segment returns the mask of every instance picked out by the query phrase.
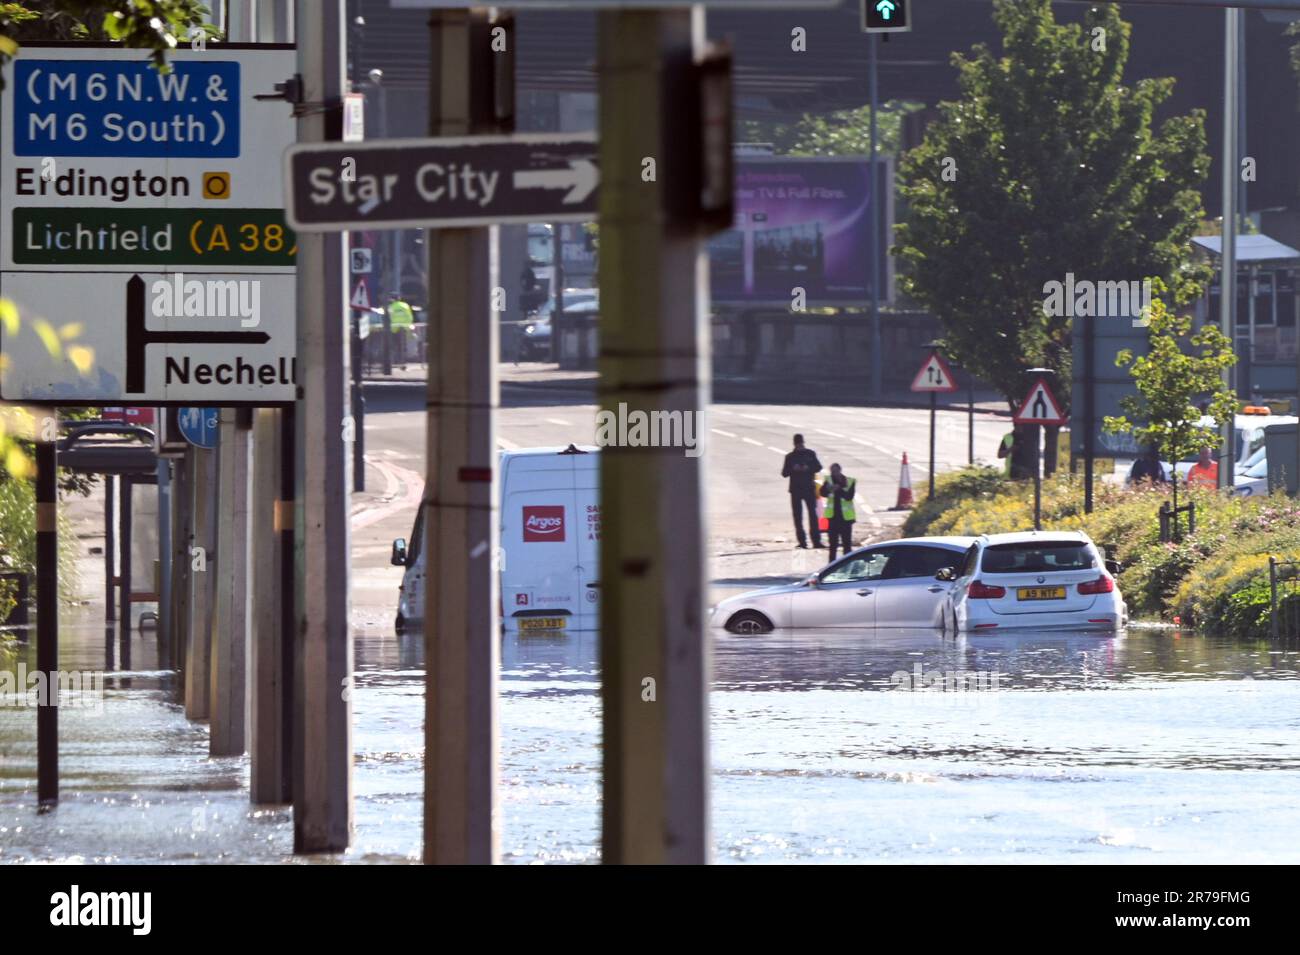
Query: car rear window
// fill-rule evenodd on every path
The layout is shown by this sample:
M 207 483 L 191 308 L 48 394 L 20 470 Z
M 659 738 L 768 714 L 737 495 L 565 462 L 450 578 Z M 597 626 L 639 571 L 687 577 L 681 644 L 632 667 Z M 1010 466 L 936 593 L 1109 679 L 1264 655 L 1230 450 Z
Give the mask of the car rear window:
M 1094 567 L 1093 557 L 1087 544 L 1076 541 L 1031 541 L 1017 543 L 992 545 L 985 550 L 981 564 L 982 571 L 986 573 L 1040 573 L 1044 572 L 1088 569 Z

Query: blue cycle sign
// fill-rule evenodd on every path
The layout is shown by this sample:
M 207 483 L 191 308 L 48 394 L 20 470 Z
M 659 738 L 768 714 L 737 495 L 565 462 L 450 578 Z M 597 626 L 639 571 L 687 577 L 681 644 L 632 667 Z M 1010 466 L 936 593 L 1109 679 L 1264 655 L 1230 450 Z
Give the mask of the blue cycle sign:
M 146 61 L 72 61 L 61 59 L 18 59 L 14 71 L 14 154 L 21 156 L 237 158 L 240 151 L 240 64 L 228 60 L 175 62 L 170 73 L 160 73 Z
M 218 438 L 219 409 L 215 408 L 183 407 L 178 410 L 177 417 L 179 428 L 184 438 L 193 446 L 204 449 L 212 449 L 216 447 Z

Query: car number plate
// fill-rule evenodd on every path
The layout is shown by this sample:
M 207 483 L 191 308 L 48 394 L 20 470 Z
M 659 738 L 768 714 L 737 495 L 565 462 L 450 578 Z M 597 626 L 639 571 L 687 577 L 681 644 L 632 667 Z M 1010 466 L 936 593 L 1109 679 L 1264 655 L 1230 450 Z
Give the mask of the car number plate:
M 1022 601 L 1031 600 L 1056 600 L 1065 598 L 1065 587 L 1059 586 L 1057 587 L 1024 587 L 1018 588 L 1017 599 Z
M 534 631 L 547 631 L 564 630 L 566 626 L 566 619 L 562 617 L 529 617 L 519 619 L 519 632 Z

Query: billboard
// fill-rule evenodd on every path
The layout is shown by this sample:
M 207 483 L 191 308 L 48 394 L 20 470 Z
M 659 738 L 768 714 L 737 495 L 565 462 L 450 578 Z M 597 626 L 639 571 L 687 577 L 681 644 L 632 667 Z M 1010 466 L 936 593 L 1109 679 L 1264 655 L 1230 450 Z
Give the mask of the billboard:
M 791 303 L 796 288 L 803 288 L 807 304 L 862 304 L 870 299 L 871 162 L 865 156 L 826 158 L 776 157 L 737 157 L 735 172 L 735 226 L 709 242 L 711 294 L 714 302 Z M 877 245 L 883 301 L 892 285 L 892 261 L 886 253 L 892 231 L 892 160 L 887 158 L 874 163 L 882 212 Z

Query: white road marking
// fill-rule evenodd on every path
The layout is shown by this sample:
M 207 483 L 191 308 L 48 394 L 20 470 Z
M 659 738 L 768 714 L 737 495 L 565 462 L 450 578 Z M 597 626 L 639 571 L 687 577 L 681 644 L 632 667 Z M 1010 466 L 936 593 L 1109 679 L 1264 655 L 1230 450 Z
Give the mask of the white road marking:
M 514 450 L 518 449 L 519 445 L 503 437 L 498 437 L 497 441 L 500 447 L 506 450 Z
M 785 455 L 786 453 L 784 450 L 773 446 L 767 446 L 769 450 L 781 455 Z
M 742 440 L 746 443 L 756 446 L 761 447 L 765 446 L 761 442 L 754 439 L 745 436 Z
M 831 437 L 843 439 L 845 436 L 842 434 L 818 428 L 819 429 L 814 429 L 817 433 L 829 436 Z
M 733 438 L 737 437 L 736 434 L 719 429 L 713 427 L 712 432 L 726 437 Z
M 546 422 L 560 426 L 571 427 L 573 423 L 564 419 L 548 417 L 544 419 Z
M 739 416 L 747 419 L 764 422 L 771 421 L 770 417 L 745 413 L 739 413 Z
M 369 526 L 399 511 L 416 508 L 420 505 L 423 488 L 423 476 L 416 472 L 367 456 L 367 462 L 381 472 L 385 480 L 386 489 L 392 489 L 394 495 L 392 499 L 384 501 L 373 507 L 366 506 L 351 515 L 351 526 L 353 531 Z M 404 485 L 405 492 L 401 497 L 396 496 L 396 490 L 399 485 Z

